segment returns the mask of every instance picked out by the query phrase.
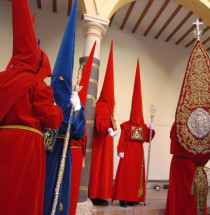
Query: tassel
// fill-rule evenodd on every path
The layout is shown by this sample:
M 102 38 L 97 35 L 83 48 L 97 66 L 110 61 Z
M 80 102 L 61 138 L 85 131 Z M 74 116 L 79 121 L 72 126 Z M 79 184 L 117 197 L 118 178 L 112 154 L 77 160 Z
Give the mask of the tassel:
M 138 198 L 142 197 L 144 192 L 143 191 L 143 185 L 142 187 L 143 181 L 143 176 L 144 162 L 144 156 L 143 156 L 141 168 L 140 184 L 140 187 L 138 193 Z
M 206 202 L 207 204 L 208 186 L 208 182 L 206 173 L 204 169 L 204 167 L 197 167 L 193 181 L 192 186 L 191 193 L 195 195 L 196 197 L 197 209 L 197 213 L 198 215 L 202 215 L 205 210 Z
M 138 192 L 138 198 L 142 197 L 143 195 L 143 187 L 141 187 Z

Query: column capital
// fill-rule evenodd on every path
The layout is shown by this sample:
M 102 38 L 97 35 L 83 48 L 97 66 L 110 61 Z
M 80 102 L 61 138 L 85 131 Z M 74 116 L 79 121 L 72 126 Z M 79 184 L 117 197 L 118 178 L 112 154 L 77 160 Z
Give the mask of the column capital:
M 110 20 L 95 16 L 89 15 L 90 14 L 85 14 L 83 15 L 84 19 L 84 23 L 83 27 L 85 36 L 90 36 L 90 35 L 98 37 L 99 40 L 102 40 L 104 35 L 105 35 L 109 25 L 110 21 Z

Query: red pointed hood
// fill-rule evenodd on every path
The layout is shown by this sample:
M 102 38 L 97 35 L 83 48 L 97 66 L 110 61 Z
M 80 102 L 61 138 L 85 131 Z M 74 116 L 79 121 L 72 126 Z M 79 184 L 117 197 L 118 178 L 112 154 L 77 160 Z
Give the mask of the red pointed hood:
M 12 3 L 12 10 L 13 18 L 12 16 L 13 28 L 13 65 L 16 66 L 27 66 L 28 67 L 35 72 L 36 72 L 40 65 L 41 57 L 41 51 L 39 46 L 38 45 L 37 40 L 34 29 L 27 0 L 13 0 Z
M 140 125 L 144 124 L 143 111 L 142 103 L 141 88 L 140 72 L 139 59 L 137 61 L 137 65 L 135 79 L 134 87 L 133 92 L 132 103 L 130 115 L 130 122 L 133 124 L 131 125 L 136 125 L 140 126 Z
M 51 70 L 48 58 L 46 54 L 42 51 L 38 45 L 33 25 L 27 0 L 12 0 L 13 32 L 13 55 L 5 71 L 1 72 L 0 75 L 0 122 L 10 109 L 22 95 L 23 95 L 31 88 L 36 84 L 51 75 Z
M 83 69 L 82 73 L 82 77 L 80 82 L 80 86 L 83 86 L 82 90 L 79 93 L 80 100 L 82 105 L 85 107 L 87 94 L 88 93 L 88 89 L 90 76 L 92 64 L 94 54 L 96 43 L 96 41 L 93 46 L 90 54 Z
M 110 112 L 110 114 L 113 114 L 115 104 L 114 95 L 114 75 L 113 58 L 113 42 L 112 40 L 110 51 L 108 63 L 103 85 L 100 96 L 98 100 L 98 101 L 106 103 L 107 106 Z

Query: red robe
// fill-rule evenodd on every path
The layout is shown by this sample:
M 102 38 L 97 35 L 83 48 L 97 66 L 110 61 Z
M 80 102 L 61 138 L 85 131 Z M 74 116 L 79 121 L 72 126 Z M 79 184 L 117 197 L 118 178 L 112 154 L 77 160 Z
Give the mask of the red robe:
M 32 131 L 17 129 L 12 129 L 0 128 L 0 170 L 1 174 L 0 179 L 0 208 L 1 214 L 10 215 L 18 214 L 27 215 L 41 215 L 43 211 L 44 186 L 45 182 L 45 149 L 42 136 Z M 62 111 L 59 107 L 54 105 L 53 95 L 51 87 L 47 86 L 43 81 L 41 81 L 30 89 L 19 98 L 0 122 L 0 126 L 11 125 L 21 125 L 36 129 L 39 131 L 43 132 L 45 127 L 57 128 L 60 126 L 63 116 Z
M 142 140 L 131 140 L 131 124 L 129 120 L 121 124 L 121 134 L 118 145 L 118 155 L 120 152 L 124 152 L 124 158 L 120 159 L 116 175 L 114 186 L 112 199 L 117 200 L 137 202 L 144 202 L 145 198 L 145 174 L 144 155 L 143 142 L 149 142 L 150 130 L 145 124 L 142 125 L 143 131 L 143 136 Z M 154 135 L 154 130 L 152 133 L 152 138 Z
M 108 129 L 112 127 L 110 116 L 109 112 L 105 104 L 98 102 L 96 106 L 95 125 L 93 137 L 92 151 L 91 160 L 90 170 L 89 187 L 89 198 L 92 199 L 96 198 L 103 199 L 107 199 L 111 198 L 113 185 L 113 138 L 108 133 Z
M 195 195 L 191 195 L 191 189 L 192 183 L 196 169 L 196 167 L 193 162 L 189 158 L 189 153 L 178 143 L 176 135 L 176 129 L 175 124 L 172 127 L 170 136 L 171 140 L 171 153 L 173 155 L 170 168 L 169 185 L 168 193 L 165 211 L 165 215 L 197 215 L 197 211 L 196 200 Z
M 70 200 L 69 215 L 75 215 L 76 213 L 77 204 L 79 195 L 79 191 L 81 178 L 81 173 L 82 169 L 83 159 L 85 155 L 86 147 L 86 142 L 87 138 L 86 133 L 86 128 L 84 138 L 78 141 L 72 139 L 71 142 L 71 150 L 72 160 L 71 179 L 71 187 Z

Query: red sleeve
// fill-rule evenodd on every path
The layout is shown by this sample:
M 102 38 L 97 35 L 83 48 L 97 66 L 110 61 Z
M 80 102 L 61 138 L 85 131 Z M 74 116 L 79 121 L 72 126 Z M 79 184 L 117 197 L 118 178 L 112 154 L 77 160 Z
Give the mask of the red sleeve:
M 53 128 L 57 129 L 61 125 L 63 118 L 63 114 L 61 109 L 56 105 L 54 105 L 53 92 L 51 87 L 47 85 L 44 81 L 43 81 L 34 86 L 33 91 L 33 98 L 34 112 L 41 122 L 44 128 Z
M 118 144 L 117 148 L 117 152 L 119 155 L 120 152 L 124 152 L 124 147 L 125 133 L 125 129 L 124 131 L 123 127 L 121 127 L 121 132 Z
M 150 130 L 145 123 L 143 130 L 144 129 L 143 133 L 144 131 L 145 133 L 145 138 L 144 142 L 149 142 L 150 140 Z M 155 131 L 153 129 L 152 132 L 151 141 L 153 139 L 155 135 Z
M 107 111 L 102 107 L 97 107 L 96 110 L 96 116 L 95 123 L 96 129 L 99 135 L 101 136 L 105 136 L 108 132 L 108 130 L 111 126 L 111 122 L 110 117 Z

